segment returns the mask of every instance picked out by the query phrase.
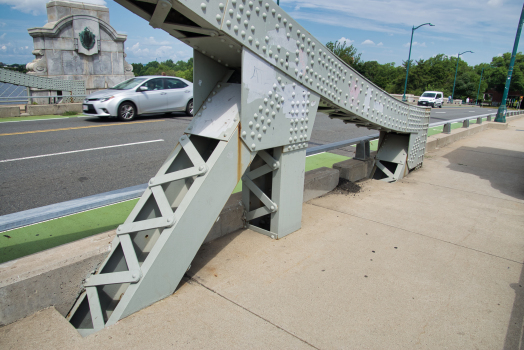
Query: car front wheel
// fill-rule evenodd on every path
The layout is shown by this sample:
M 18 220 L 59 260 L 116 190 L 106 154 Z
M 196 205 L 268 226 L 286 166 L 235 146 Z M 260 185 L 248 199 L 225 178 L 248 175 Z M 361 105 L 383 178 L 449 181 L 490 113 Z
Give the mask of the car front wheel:
M 186 114 L 192 116 L 193 116 L 193 99 L 191 99 L 188 103 L 186 107 Z
M 132 103 L 128 102 L 124 102 L 119 106 L 118 113 L 118 119 L 122 121 L 131 121 L 135 119 L 137 112 L 136 114 L 136 109 L 134 105 Z

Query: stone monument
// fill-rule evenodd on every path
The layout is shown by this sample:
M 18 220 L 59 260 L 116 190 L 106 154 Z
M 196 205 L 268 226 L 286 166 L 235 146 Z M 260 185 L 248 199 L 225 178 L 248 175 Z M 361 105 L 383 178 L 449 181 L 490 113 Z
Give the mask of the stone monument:
M 33 39 L 35 60 L 27 64 L 28 74 L 66 80 L 85 80 L 87 94 L 113 86 L 134 76 L 132 66 L 125 61 L 124 43 L 128 35 L 118 33 L 109 23 L 109 12 L 108 7 L 77 2 L 63 1 L 51 1 L 46 4 L 47 9 L 48 23 L 41 27 L 27 29 Z M 46 91 L 35 89 L 31 89 L 32 96 L 62 95 L 61 91 Z M 48 99 L 37 99 L 37 103 L 47 103 Z M 78 97 L 75 101 L 82 101 Z

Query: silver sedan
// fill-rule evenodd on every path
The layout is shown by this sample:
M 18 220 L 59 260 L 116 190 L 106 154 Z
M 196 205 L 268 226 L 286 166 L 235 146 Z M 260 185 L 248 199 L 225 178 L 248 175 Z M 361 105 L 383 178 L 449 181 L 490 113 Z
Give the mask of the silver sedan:
M 83 102 L 83 114 L 101 117 L 116 117 L 123 121 L 130 121 L 136 118 L 137 115 L 142 114 L 168 113 L 178 111 L 184 111 L 189 115 L 193 115 L 193 84 L 185 79 L 175 77 L 159 76 L 144 76 L 133 78 L 125 81 L 109 89 L 96 92 L 88 96 Z

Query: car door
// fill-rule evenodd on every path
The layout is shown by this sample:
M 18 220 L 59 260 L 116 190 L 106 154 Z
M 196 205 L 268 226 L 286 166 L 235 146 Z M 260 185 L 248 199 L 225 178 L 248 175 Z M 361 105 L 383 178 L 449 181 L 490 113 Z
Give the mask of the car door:
M 138 109 L 141 114 L 166 112 L 167 106 L 166 91 L 164 88 L 164 79 L 160 78 L 155 78 L 147 81 L 140 86 L 146 86 L 147 90 L 141 90 L 140 87 L 137 90 Z
M 191 98 L 190 93 L 191 91 L 189 87 L 186 83 L 179 79 L 173 78 L 165 78 L 165 90 L 167 94 L 167 111 L 181 111 L 185 110 L 187 102 Z

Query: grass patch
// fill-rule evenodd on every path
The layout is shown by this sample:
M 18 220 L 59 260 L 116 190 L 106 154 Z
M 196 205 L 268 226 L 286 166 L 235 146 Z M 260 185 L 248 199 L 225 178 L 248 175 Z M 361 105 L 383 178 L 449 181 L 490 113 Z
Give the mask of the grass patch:
M 351 158 L 331 153 L 326 152 L 326 153 L 317 154 L 312 156 L 307 157 L 306 160 L 305 171 L 310 171 L 322 167 L 332 167 L 334 163 L 340 162 Z M 239 181 L 232 193 L 236 193 L 242 191 L 242 181 Z
M 438 134 L 443 132 L 443 126 L 440 126 L 436 127 L 428 128 L 428 137 L 433 135 Z M 463 127 L 463 123 L 461 122 L 457 123 L 453 123 L 451 124 L 451 128 L 452 130 L 456 129 L 461 128 Z M 476 123 L 476 119 L 472 119 L 471 121 L 470 119 L 470 125 L 475 125 Z M 482 118 L 482 122 L 487 121 L 487 118 Z
M 44 115 L 40 116 L 24 116 L 18 117 L 0 118 L 0 123 L 4 122 L 21 121 L 39 120 L 50 119 L 64 118 L 64 116 L 60 115 Z M 75 115 L 77 116 L 70 116 L 73 117 L 77 117 L 80 115 Z
M 78 112 L 72 111 L 67 111 L 61 114 L 63 116 L 75 116 L 79 114 Z

